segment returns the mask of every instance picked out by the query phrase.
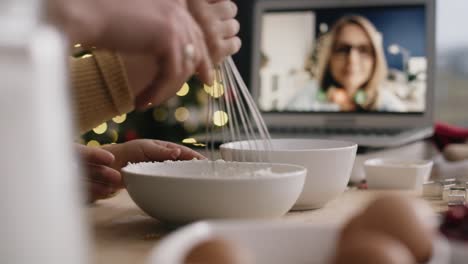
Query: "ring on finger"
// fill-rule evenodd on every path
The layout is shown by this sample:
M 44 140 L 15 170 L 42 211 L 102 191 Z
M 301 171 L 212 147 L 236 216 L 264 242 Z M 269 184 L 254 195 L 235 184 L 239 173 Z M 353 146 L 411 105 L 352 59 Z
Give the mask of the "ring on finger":
M 183 49 L 185 59 L 188 60 L 193 60 L 195 56 L 195 48 L 193 44 L 189 43 L 184 46 L 184 51 Z

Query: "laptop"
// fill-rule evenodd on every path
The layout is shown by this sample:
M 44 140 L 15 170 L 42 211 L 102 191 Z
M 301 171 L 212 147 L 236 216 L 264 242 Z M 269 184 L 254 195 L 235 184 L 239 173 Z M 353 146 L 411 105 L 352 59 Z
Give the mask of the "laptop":
M 434 95 L 435 23 L 435 0 L 282 0 L 257 1 L 254 12 L 252 56 L 251 92 L 264 118 L 273 138 L 328 138 L 352 141 L 364 147 L 378 148 L 399 146 L 431 136 L 433 132 Z

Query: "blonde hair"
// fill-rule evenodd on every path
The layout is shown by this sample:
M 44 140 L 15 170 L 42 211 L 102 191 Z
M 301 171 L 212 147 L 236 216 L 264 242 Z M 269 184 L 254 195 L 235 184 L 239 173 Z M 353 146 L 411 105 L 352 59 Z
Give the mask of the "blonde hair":
M 366 93 L 366 101 L 362 106 L 365 108 L 370 108 L 374 107 L 377 98 L 378 88 L 382 81 L 386 79 L 388 70 L 385 56 L 383 48 L 383 40 L 381 35 L 369 20 L 361 16 L 352 15 L 343 17 L 336 22 L 330 32 L 321 37 L 320 42 L 320 46 L 318 54 L 317 78 L 321 88 L 322 89 L 327 90 L 334 80 L 330 72 L 330 59 L 332 54 L 332 50 L 340 30 L 346 25 L 352 24 L 357 25 L 365 31 L 371 42 L 374 52 L 374 68 L 371 76 L 363 88 Z

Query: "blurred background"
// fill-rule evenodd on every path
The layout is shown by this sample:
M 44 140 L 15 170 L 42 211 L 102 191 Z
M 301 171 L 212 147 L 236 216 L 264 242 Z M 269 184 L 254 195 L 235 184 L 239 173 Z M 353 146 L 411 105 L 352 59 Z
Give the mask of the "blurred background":
M 195 79 L 191 79 L 183 86 L 176 97 L 164 104 L 142 113 L 134 112 L 128 115 L 120 116 L 95 128 L 81 138 L 82 143 L 92 146 L 123 142 L 138 138 L 150 138 L 166 140 L 193 145 L 192 135 L 205 131 L 207 96 L 220 96 L 217 93 L 204 86 Z M 437 121 L 468 127 L 468 31 L 464 29 L 463 19 L 468 9 L 468 0 L 438 0 L 436 14 L 436 51 L 437 55 L 436 62 L 435 116 Z M 252 31 L 252 13 L 256 0 L 234 0 L 239 8 L 238 19 L 241 25 L 240 37 L 244 43 L 239 53 L 233 57 L 246 83 L 250 83 L 250 66 Z M 225 125 L 219 120 L 213 120 L 216 126 Z

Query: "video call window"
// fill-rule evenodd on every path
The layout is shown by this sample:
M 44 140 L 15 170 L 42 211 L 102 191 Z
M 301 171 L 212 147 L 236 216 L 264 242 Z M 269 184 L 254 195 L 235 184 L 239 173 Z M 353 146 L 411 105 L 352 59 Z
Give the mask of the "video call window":
M 260 78 L 259 105 L 263 112 L 368 112 L 421 113 L 425 111 L 427 63 L 426 54 L 426 18 L 424 6 L 399 6 L 381 7 L 347 8 L 283 11 L 268 11 L 262 15 L 259 74 Z

